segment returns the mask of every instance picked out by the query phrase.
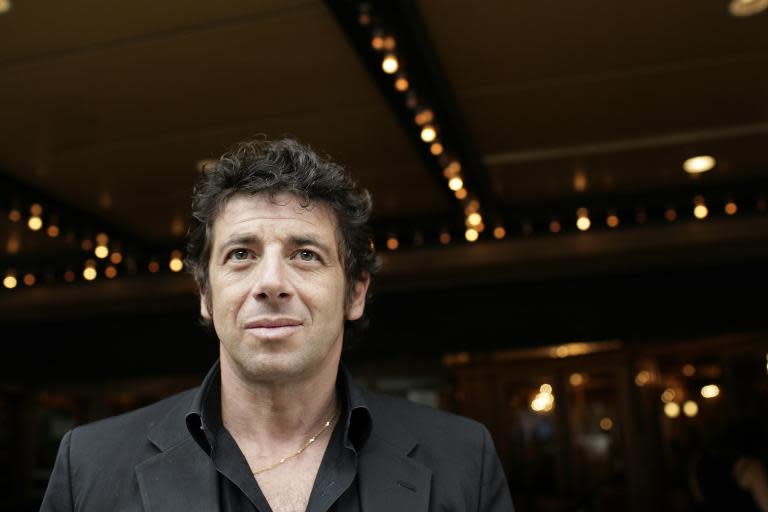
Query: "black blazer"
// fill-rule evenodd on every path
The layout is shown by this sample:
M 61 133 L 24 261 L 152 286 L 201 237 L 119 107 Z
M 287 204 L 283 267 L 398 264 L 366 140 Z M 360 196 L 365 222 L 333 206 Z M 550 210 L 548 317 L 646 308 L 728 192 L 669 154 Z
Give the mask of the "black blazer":
M 136 411 L 76 428 L 64 435 L 40 512 L 86 511 L 207 512 L 218 510 L 217 473 L 210 459 L 192 438 L 184 421 L 197 389 L 192 389 Z M 363 391 L 372 419 L 373 430 L 359 456 L 359 483 L 360 501 L 364 512 L 513 511 L 507 483 L 491 438 L 486 428 L 477 422 L 400 399 Z

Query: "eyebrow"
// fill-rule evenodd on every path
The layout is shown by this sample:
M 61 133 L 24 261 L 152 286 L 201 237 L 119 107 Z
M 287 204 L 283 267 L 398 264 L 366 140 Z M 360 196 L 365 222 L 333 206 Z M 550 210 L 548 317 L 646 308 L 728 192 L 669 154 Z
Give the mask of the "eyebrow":
M 311 235 L 304 235 L 300 236 L 292 236 L 287 239 L 290 246 L 312 246 L 316 247 L 328 255 L 333 254 L 329 246 L 325 244 L 315 237 Z M 219 254 L 225 252 L 229 247 L 241 245 L 248 246 L 257 245 L 260 241 L 258 237 L 250 234 L 244 234 L 242 235 L 236 235 L 224 242 L 219 249 Z

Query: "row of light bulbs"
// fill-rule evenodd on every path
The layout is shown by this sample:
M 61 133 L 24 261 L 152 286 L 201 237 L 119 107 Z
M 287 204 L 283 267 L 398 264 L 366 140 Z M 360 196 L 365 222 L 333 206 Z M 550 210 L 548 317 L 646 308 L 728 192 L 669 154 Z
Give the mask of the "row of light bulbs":
M 370 4 L 361 4 L 358 21 L 361 26 L 370 29 L 370 43 L 372 48 L 381 55 L 381 67 L 383 72 L 392 77 L 393 88 L 405 95 L 404 100 L 407 107 L 415 112 L 413 120 L 418 129 L 421 141 L 428 145 L 431 155 L 437 158 L 447 185 L 464 209 L 465 223 L 465 238 L 474 243 L 485 229 L 479 202 L 468 190 L 462 171 L 462 165 L 458 159 L 447 156 L 449 152 L 441 139 L 439 127 L 435 120 L 436 116 L 432 109 L 418 100 L 409 76 L 403 69 L 397 51 L 397 41 L 393 35 L 387 33 L 375 23 Z M 388 247 L 396 242 L 388 242 Z
M 690 212 L 696 219 L 703 220 L 710 216 L 710 208 L 703 196 L 697 194 L 694 198 Z M 584 232 L 593 228 L 595 218 L 591 216 L 587 207 L 577 208 L 575 226 L 580 231 Z M 614 229 L 619 227 L 622 222 L 616 210 L 608 210 L 604 218 L 605 225 L 609 228 Z M 664 219 L 668 222 L 675 222 L 680 216 L 679 209 L 669 205 L 664 211 Z M 555 234 L 560 233 L 563 229 L 563 224 L 558 217 L 551 217 L 547 227 L 549 232 Z M 390 232 L 386 240 L 386 247 L 391 251 L 397 250 L 400 246 L 400 240 L 396 234 Z M 467 223 L 471 226 L 483 226 L 482 216 L 476 211 L 470 211 L 467 216 Z M 739 210 L 738 204 L 733 200 L 727 200 L 723 207 L 723 212 L 728 216 L 736 215 Z M 498 240 L 504 239 L 507 235 L 507 230 L 503 224 L 499 223 L 494 228 L 492 232 L 494 238 Z M 640 225 L 648 221 L 648 213 L 643 209 L 638 209 L 635 214 L 634 221 Z M 439 234 L 439 242 L 444 245 L 448 245 L 453 241 L 449 230 L 445 229 Z M 522 234 L 527 236 L 533 234 L 533 227 L 530 221 L 521 221 L 521 228 Z M 756 203 L 756 209 L 759 213 L 768 211 L 768 204 L 764 198 L 759 198 Z M 469 242 L 476 242 L 480 236 L 476 230 L 473 234 L 468 229 L 465 233 L 465 239 Z M 418 232 L 414 238 L 414 245 L 422 245 L 424 241 L 422 233 Z M 472 200 L 468 206 L 473 206 Z

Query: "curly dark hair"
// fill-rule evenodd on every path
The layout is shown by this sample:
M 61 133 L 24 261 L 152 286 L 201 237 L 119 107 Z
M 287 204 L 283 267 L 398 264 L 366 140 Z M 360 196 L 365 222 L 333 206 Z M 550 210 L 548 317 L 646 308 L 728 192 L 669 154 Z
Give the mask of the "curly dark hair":
M 315 202 L 326 204 L 335 214 L 338 225 L 339 253 L 345 274 L 346 288 L 346 301 L 350 298 L 354 284 L 377 272 L 381 264 L 373 248 L 371 228 L 368 223 L 372 207 L 371 195 L 367 190 L 360 188 L 352 177 L 342 166 L 315 152 L 308 146 L 292 138 L 274 140 L 256 139 L 239 143 L 203 172 L 193 191 L 191 221 L 188 236 L 185 266 L 193 275 L 210 311 L 212 311 L 212 300 L 208 290 L 208 273 L 214 221 L 229 199 L 238 194 L 267 194 L 271 197 L 281 193 L 293 194 L 299 198 L 303 207 L 308 207 Z M 345 322 L 344 345 L 348 347 L 368 325 L 368 318 L 364 314 L 359 320 Z M 210 326 L 210 322 L 203 319 L 204 324 Z

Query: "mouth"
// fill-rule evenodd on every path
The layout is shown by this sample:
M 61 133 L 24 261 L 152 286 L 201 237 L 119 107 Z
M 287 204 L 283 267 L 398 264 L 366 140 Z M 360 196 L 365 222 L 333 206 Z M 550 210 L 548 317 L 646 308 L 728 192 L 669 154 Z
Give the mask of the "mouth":
M 289 318 L 262 318 L 246 322 L 244 326 L 245 330 L 261 338 L 283 338 L 288 336 L 299 329 L 304 324 L 300 320 Z

